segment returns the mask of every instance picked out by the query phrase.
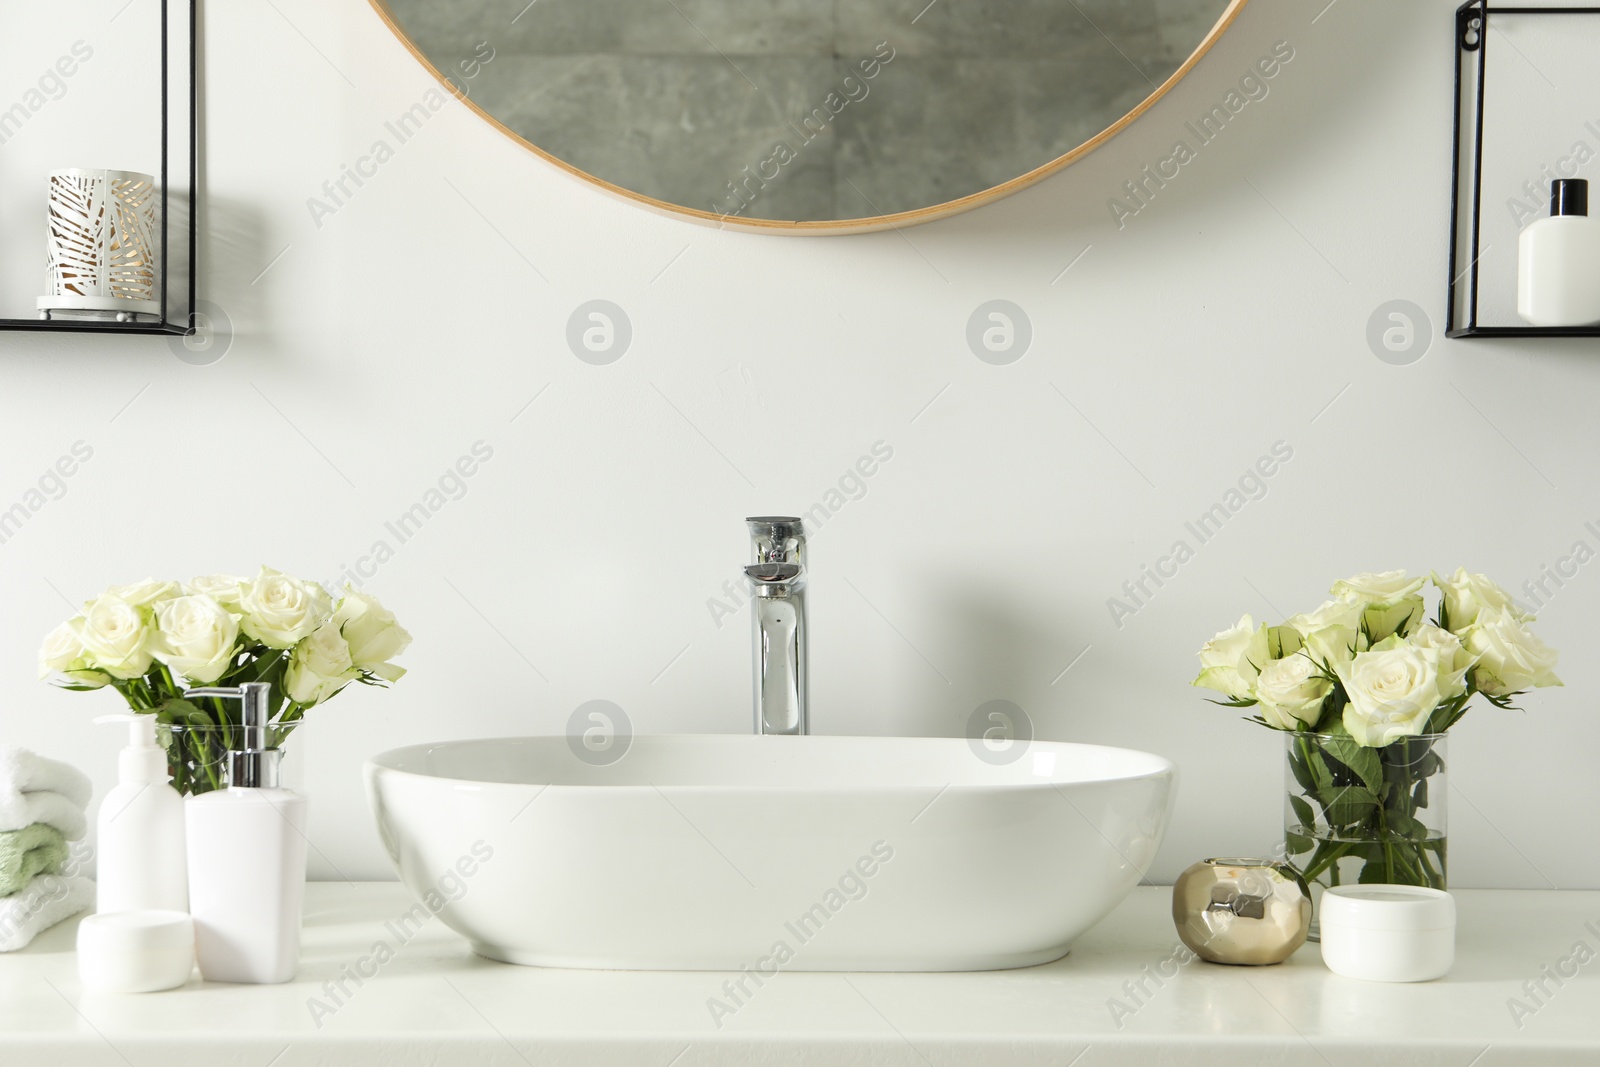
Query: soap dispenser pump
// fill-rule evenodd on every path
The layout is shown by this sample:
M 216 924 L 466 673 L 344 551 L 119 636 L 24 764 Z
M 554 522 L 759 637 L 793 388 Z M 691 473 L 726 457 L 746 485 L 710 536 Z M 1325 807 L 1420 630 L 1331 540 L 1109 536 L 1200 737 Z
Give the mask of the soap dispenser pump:
M 186 873 L 185 810 L 182 797 L 170 784 L 166 754 L 156 741 L 156 720 L 153 714 L 118 713 L 96 717 L 96 724 L 116 722 L 129 724 L 129 745 L 119 753 L 119 782 L 103 799 L 97 819 L 97 913 L 155 910 L 183 912 L 188 910 Z
M 269 747 L 270 684 L 246 682 L 237 687 L 207 687 L 186 691 L 186 699 L 214 697 L 241 701 L 241 724 L 226 759 L 226 788 L 189 798 L 186 803 L 190 910 L 194 920 L 198 964 L 203 977 L 210 981 L 275 985 L 292 979 L 297 969 L 306 859 L 306 799 L 280 786 L 281 751 Z

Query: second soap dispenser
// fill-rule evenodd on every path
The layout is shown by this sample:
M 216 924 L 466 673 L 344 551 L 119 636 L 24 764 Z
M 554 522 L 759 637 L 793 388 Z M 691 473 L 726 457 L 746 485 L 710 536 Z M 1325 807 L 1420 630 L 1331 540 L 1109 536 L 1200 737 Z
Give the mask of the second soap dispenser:
M 186 698 L 218 697 L 242 702 L 241 724 L 226 761 L 227 788 L 188 798 L 186 810 L 190 910 L 194 920 L 198 963 L 202 976 L 209 981 L 268 984 L 291 981 L 297 970 L 306 859 L 306 804 L 303 796 L 280 787 L 280 751 L 269 747 L 270 687 L 267 683 L 245 683 L 235 688 L 203 688 L 186 691 Z

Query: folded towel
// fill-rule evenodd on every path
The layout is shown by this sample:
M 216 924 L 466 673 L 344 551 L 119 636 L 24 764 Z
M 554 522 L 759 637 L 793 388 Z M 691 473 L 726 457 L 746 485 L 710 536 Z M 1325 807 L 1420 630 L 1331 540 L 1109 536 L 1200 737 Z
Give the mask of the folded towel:
M 35 878 L 20 892 L 0 899 L 0 952 L 9 952 L 25 947 L 42 931 L 92 906 L 95 898 L 95 885 L 90 879 L 80 876 L 45 874 Z
M 32 824 L 45 824 L 57 828 L 67 840 L 74 841 L 84 838 L 87 826 L 84 810 L 67 798 L 55 792 L 32 792 L 15 794 L 0 794 L 0 832 L 20 830 Z
M 32 824 L 43 823 L 56 827 L 67 840 L 80 840 L 86 832 L 85 810 L 91 793 L 90 781 L 80 772 L 68 765 L 41 757 L 20 747 L 0 747 L 0 832 L 20 830 Z
M 28 750 L 13 746 L 0 746 L 0 793 L 22 793 L 46 791 L 60 794 L 72 802 L 81 810 L 87 808 L 92 792 L 91 782 L 84 774 L 72 766 L 37 755 Z
M 60 830 L 47 824 L 36 823 L 19 830 L 0 833 L 0 897 L 8 896 L 21 890 L 38 874 L 59 874 L 68 856 L 68 847 Z

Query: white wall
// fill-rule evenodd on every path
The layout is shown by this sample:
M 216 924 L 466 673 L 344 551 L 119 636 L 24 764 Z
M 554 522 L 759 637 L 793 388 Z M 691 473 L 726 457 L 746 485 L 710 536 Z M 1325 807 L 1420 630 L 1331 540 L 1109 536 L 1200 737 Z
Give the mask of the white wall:
M 1453 0 L 1257 0 L 1187 81 L 1114 142 L 1040 186 L 978 212 L 901 233 L 795 240 L 717 231 L 648 213 L 559 174 L 452 102 L 319 229 L 306 202 L 434 84 L 363 3 L 276 2 L 210 5 L 206 41 L 207 295 L 232 319 L 232 349 L 214 366 L 185 365 L 162 340 L 0 335 L 0 505 L 10 505 L 75 440 L 90 442 L 95 457 L 0 550 L 0 738 L 81 762 L 106 787 L 119 737 L 86 727 L 115 698 L 51 691 L 33 680 L 37 640 L 79 600 L 114 581 L 270 564 L 322 578 L 355 561 L 478 440 L 494 457 L 368 584 L 416 633 L 408 677 L 392 691 L 353 691 L 313 714 L 289 757 L 313 804 L 316 877 L 388 877 L 360 786 L 360 761 L 381 748 L 429 739 L 561 731 L 575 705 L 600 696 L 623 705 L 639 732 L 747 730 L 749 653 L 745 616 L 716 627 L 706 605 L 745 558 L 745 514 L 809 508 L 880 439 L 894 455 L 814 539 L 812 670 L 816 732 L 958 734 L 979 703 L 1005 697 L 1028 709 L 1042 737 L 1145 747 L 1182 764 L 1179 805 L 1153 877 L 1163 881 L 1201 855 L 1270 850 L 1280 831 L 1279 739 L 1189 689 L 1197 644 L 1245 611 L 1274 617 L 1315 606 L 1332 579 L 1360 569 L 1471 567 L 1517 587 L 1598 527 L 1593 342 L 1443 341 Z M 1541 632 L 1564 653 L 1565 690 L 1537 693 L 1525 714 L 1478 709 L 1453 738 L 1452 878 L 1458 885 L 1600 887 L 1589 816 L 1595 810 L 1597 566 L 1584 567 L 1543 612 Z M 1106 202 L 1281 39 L 1296 56 L 1215 142 L 1119 231 Z M 1140 612 L 1115 626 L 1106 603 L 1279 440 L 1294 457 Z M 633 322 L 633 347 L 610 367 L 580 363 L 563 341 L 568 314 L 595 297 L 617 302 Z M 968 315 L 990 298 L 1015 301 L 1033 322 L 1032 350 L 1009 367 L 980 363 L 964 341 Z M 1417 302 L 1432 319 L 1432 348 L 1412 366 L 1381 363 L 1364 340 L 1369 315 L 1393 298 Z

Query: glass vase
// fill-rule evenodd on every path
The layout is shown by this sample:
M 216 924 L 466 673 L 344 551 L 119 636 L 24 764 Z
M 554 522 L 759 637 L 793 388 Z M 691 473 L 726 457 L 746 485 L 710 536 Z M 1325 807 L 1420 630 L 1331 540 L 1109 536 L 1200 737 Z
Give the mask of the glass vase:
M 1382 883 L 1447 889 L 1447 734 L 1427 734 L 1401 739 L 1383 748 L 1364 748 L 1347 735 L 1294 732 L 1285 735 L 1286 754 L 1284 823 L 1287 858 L 1310 885 L 1317 905 L 1327 886 Z M 1313 922 L 1312 939 L 1317 940 L 1318 924 Z
M 168 767 L 173 786 L 181 795 L 199 795 L 227 786 L 227 754 L 240 745 L 242 728 L 239 724 L 161 724 L 157 726 L 158 742 L 166 750 Z M 268 748 L 279 749 L 295 724 L 287 726 L 272 726 L 268 728 Z

